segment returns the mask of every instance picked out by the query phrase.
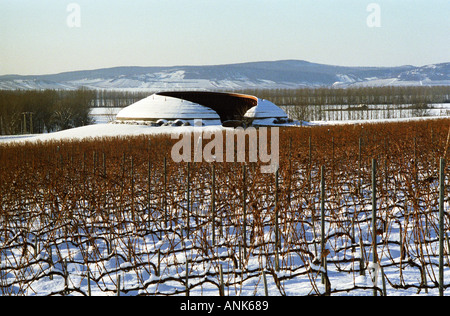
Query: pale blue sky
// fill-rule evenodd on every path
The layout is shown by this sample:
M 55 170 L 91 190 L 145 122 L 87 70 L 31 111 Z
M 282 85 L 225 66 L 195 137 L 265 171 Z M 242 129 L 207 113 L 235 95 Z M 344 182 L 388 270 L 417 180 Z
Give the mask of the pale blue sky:
M 353 66 L 392 66 L 410 64 L 418 66 L 434 63 L 450 62 L 450 0 L 171 0 L 0 0 L 0 74 L 42 74 L 120 66 L 156 66 L 220 64 L 253 61 L 291 59 L 299 59 L 320 63 Z M 69 3 L 77 3 L 80 8 L 81 27 L 70 28 L 67 24 L 67 19 L 71 13 L 66 10 Z M 379 4 L 381 27 L 368 27 L 366 20 L 371 13 L 366 10 L 370 3 Z

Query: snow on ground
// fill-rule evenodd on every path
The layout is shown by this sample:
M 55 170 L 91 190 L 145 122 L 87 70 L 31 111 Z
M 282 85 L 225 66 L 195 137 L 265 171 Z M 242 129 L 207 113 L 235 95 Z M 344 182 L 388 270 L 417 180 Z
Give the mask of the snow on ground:
M 185 277 L 185 272 L 168 266 L 173 262 L 166 261 L 163 267 L 166 276 L 158 276 L 146 273 L 143 268 L 138 277 L 134 272 L 127 272 L 127 263 L 105 252 L 101 267 L 102 272 L 97 264 L 92 264 L 89 268 L 95 278 L 105 271 L 111 272 L 111 277 L 102 287 L 93 286 L 92 291 L 94 295 L 114 295 L 115 281 L 112 276 L 116 274 L 121 275 L 122 289 L 129 289 L 128 295 L 136 295 L 142 292 L 167 294 L 182 293 L 183 289 L 183 282 L 171 281 L 170 277 L 181 278 Z M 49 134 L 39 135 L 8 136 L 0 138 L 0 142 L 44 141 L 70 139 L 87 139 L 95 137 L 101 137 L 131 135 L 151 135 L 193 131 L 193 127 L 152 127 L 140 125 L 116 124 L 97 124 Z M 332 288 L 342 290 L 341 295 L 347 295 L 346 289 L 353 289 L 350 295 L 371 295 L 372 282 L 370 272 L 363 276 L 356 276 L 348 271 L 357 268 L 359 253 L 349 251 L 344 254 L 345 258 L 336 257 L 329 260 L 347 260 L 347 266 L 341 265 L 341 272 L 334 269 L 329 269 L 329 277 Z M 307 295 L 315 292 L 324 293 L 324 287 L 319 280 L 321 275 L 317 274 L 314 283 L 317 289 L 311 289 L 312 281 L 304 275 L 308 268 L 299 264 L 300 268 L 296 270 L 283 269 L 275 275 L 282 281 L 283 294 L 290 295 Z M 225 295 L 264 295 L 264 286 L 259 267 L 263 264 L 260 257 L 250 257 L 247 268 L 247 273 L 241 277 L 246 279 L 240 286 L 226 286 Z M 398 238 L 398 229 L 392 232 L 390 241 L 393 245 L 391 249 L 380 249 L 384 255 L 382 263 L 389 282 L 396 284 L 403 282 L 408 285 L 418 285 L 421 281 L 418 269 L 405 265 L 399 282 L 398 266 L 389 261 L 387 251 L 391 251 L 396 254 L 400 253 L 399 246 L 395 246 Z M 87 293 L 86 267 L 81 264 L 81 254 L 75 248 L 66 250 L 65 256 L 69 255 L 74 258 L 67 267 L 70 277 L 71 287 L 78 288 Z M 57 275 L 53 281 L 46 277 L 33 284 L 29 291 L 30 296 L 36 293 L 43 295 L 54 293 L 64 289 L 64 279 Z M 191 266 L 191 276 L 197 276 L 190 279 L 190 284 L 200 284 L 205 280 L 215 279 L 207 273 L 217 273 L 214 266 L 199 262 Z M 217 261 L 222 264 L 228 276 L 224 282 L 239 280 L 238 272 L 229 259 L 225 260 L 220 259 L 222 253 L 226 257 L 228 249 L 219 245 L 216 249 Z M 199 254 L 188 243 L 173 260 L 181 266 L 190 258 L 196 258 Z M 191 291 L 191 295 L 218 295 L 218 287 L 214 284 L 207 282 Z M 427 295 L 423 289 L 419 294 L 417 287 L 413 286 L 409 289 L 395 290 L 388 285 L 388 295 Z M 282 295 L 274 279 L 274 275 L 268 274 L 267 278 L 269 295 Z M 162 246 L 142 238 L 142 248 L 148 247 L 153 256 L 149 259 L 155 264 L 157 260 L 155 253 L 156 246 Z M 343 124 L 368 123 L 368 121 L 343 121 L 338 122 L 315 122 L 315 124 Z M 45 269 L 45 258 L 36 257 L 34 266 L 38 269 Z M 201 128 L 205 131 L 223 130 L 223 126 L 207 126 Z M 136 290 L 138 283 L 143 281 L 147 285 L 146 290 Z M 428 295 L 438 295 L 437 289 L 433 288 L 428 290 Z M 430 119 L 431 118 L 417 118 L 419 119 L 389 120 L 394 122 L 398 121 Z M 428 246 L 436 252 L 436 244 L 435 240 Z M 289 258 L 295 263 L 301 260 L 293 255 Z M 174 233 L 175 245 L 180 245 L 179 241 Z M 309 269 L 320 270 L 319 266 L 310 266 Z M 53 268 L 58 271 L 63 269 L 60 265 Z M 267 234 L 268 240 L 274 239 L 272 235 Z M 446 279 L 448 284 L 449 274 L 446 270 Z M 450 288 L 444 294 L 450 294 Z M 433 265 L 437 264 L 434 256 Z M 119 272 L 114 274 L 119 266 Z M 111 290 L 105 293 L 105 288 Z
M 343 125 L 364 124 L 368 124 L 387 123 L 404 122 L 408 122 L 428 120 L 433 120 L 438 119 L 449 118 L 450 116 L 440 116 L 438 117 L 428 116 L 426 117 L 405 118 L 387 119 L 378 119 L 356 120 L 344 120 L 322 121 L 311 121 L 310 124 L 315 125 Z
M 91 109 L 89 114 L 95 124 L 102 124 L 109 123 L 115 120 L 117 113 L 118 113 L 124 108 L 122 107 L 95 107 Z
M 194 131 L 194 127 L 190 126 L 164 126 L 158 127 L 134 124 L 116 124 L 100 123 L 66 130 L 47 134 L 29 135 L 16 135 L 0 136 L 0 143 L 47 141 L 74 140 L 78 140 L 108 137 L 127 136 L 150 135 L 156 135 L 178 133 L 186 133 Z M 384 123 L 387 122 L 403 122 L 438 119 L 446 117 L 431 117 L 409 118 L 398 119 L 360 120 L 330 121 L 299 122 L 294 125 L 298 126 L 312 126 L 329 125 L 352 124 Z M 210 125 L 196 128 L 201 128 L 203 132 L 212 131 L 225 130 L 226 128 L 220 125 Z M 270 126 L 271 120 L 267 120 L 267 125 Z M 281 125 L 271 125 L 274 126 L 283 126 Z M 292 124 L 286 124 L 287 127 Z
M 169 126 L 153 127 L 144 125 L 122 124 L 95 124 L 52 133 L 35 135 L 4 136 L 0 137 L 0 143 L 13 142 L 24 142 L 49 141 L 72 140 L 82 140 L 106 137 L 128 136 L 149 135 L 156 135 L 176 133 L 186 133 L 194 131 L 194 127 L 190 126 L 184 127 L 173 127 Z M 209 131 L 213 131 L 224 130 L 225 128 L 216 124 L 215 126 L 195 127 L 196 128 L 201 128 L 204 132 Z

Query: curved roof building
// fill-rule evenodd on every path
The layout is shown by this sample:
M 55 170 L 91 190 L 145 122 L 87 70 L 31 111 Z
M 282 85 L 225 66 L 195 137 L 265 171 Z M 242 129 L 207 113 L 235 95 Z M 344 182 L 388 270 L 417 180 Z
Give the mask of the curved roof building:
M 244 115 L 244 117 L 249 118 L 259 119 L 274 118 L 288 118 L 287 114 L 280 108 L 271 102 L 266 100 L 263 100 L 259 99 L 259 101 L 257 105 L 249 109 Z
M 178 119 L 183 120 L 188 120 L 201 119 L 207 121 L 214 121 L 220 125 L 220 116 L 212 109 L 202 105 L 181 99 L 159 95 L 160 94 L 154 94 L 125 108 L 117 114 L 116 119 L 122 121 L 156 121 L 160 120 L 173 121 Z
M 191 122 L 195 119 L 201 119 L 207 125 L 220 125 L 227 121 L 237 120 L 240 121 L 245 120 L 249 121 L 279 118 L 287 119 L 286 113 L 274 104 L 266 100 L 263 100 L 253 96 L 233 93 L 207 92 L 191 91 L 175 91 L 171 92 L 160 92 L 152 95 L 125 108 L 118 113 L 116 119 L 119 121 L 148 121 L 157 122 L 158 120 L 173 121 L 178 120 Z

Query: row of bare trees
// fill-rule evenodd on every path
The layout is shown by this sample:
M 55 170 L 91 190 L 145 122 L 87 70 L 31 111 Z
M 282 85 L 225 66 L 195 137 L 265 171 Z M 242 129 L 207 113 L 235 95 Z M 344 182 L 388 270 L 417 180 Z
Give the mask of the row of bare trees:
M 92 107 L 125 107 L 138 101 L 150 95 L 152 92 L 146 91 L 148 92 L 142 91 L 130 91 L 108 90 L 104 89 L 95 91 L 96 97 L 93 103 L 92 102 Z
M 321 87 L 317 88 L 281 89 L 252 89 L 242 90 L 238 92 L 251 94 L 271 101 L 278 105 L 348 105 L 371 104 L 387 104 L 396 105 L 413 104 L 446 103 L 450 102 L 450 86 L 386 86 L 384 87 L 362 87 L 340 88 Z
M 89 114 L 91 105 L 96 96 L 95 91 L 84 89 L 80 89 L 73 91 L 51 90 L 36 90 L 26 91 L 22 90 L 10 91 L 0 91 L 0 135 L 10 135 L 30 133 L 39 133 L 55 131 L 86 125 L 92 123 Z
M 92 122 L 88 114 L 92 107 L 125 107 L 148 96 L 151 92 L 137 91 L 93 90 L 81 88 L 75 91 L 55 90 L 32 90 L 0 91 L 0 135 L 9 135 L 27 133 L 39 133 L 55 131 L 86 125 Z M 293 118 L 303 120 L 319 120 L 326 119 L 325 112 L 334 110 L 329 106 L 349 107 L 362 104 L 379 104 L 400 107 L 404 105 L 412 106 L 411 111 L 415 109 L 426 112 L 428 104 L 450 102 L 450 86 L 418 87 L 411 86 L 403 87 L 389 87 L 328 88 L 330 87 L 289 89 L 251 89 L 236 91 L 257 96 L 260 98 L 269 100 L 280 106 L 293 106 L 292 112 Z
M 420 117 L 429 116 L 433 104 L 446 103 L 450 102 L 450 87 L 446 86 L 415 86 L 395 87 L 389 86 L 387 87 L 371 87 L 337 88 L 322 87 L 318 88 L 280 89 L 265 90 L 255 89 L 244 90 L 238 92 L 256 95 L 260 98 L 269 100 L 283 108 L 291 118 L 306 121 L 339 120 L 361 120 Z M 448 115 L 448 111 L 444 109 L 439 111 L 439 115 Z
M 387 86 L 385 87 L 368 87 L 334 88 L 326 87 L 312 88 L 308 87 L 296 89 L 251 89 L 237 90 L 236 92 L 253 95 L 269 100 L 278 105 L 348 105 L 371 104 L 409 105 L 414 104 L 445 103 L 450 101 L 450 86 Z M 125 107 L 146 97 L 153 92 L 135 91 L 96 90 L 96 101 L 91 105 L 98 107 Z

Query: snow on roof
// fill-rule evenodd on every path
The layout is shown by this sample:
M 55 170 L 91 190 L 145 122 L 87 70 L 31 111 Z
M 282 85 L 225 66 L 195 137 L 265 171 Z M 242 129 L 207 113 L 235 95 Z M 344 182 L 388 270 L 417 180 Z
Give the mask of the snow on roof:
M 220 120 L 219 115 L 212 109 L 202 105 L 177 98 L 155 94 L 154 94 L 125 108 L 118 113 L 116 117 L 117 120 L 156 120 L 160 119 L 173 120 L 179 119 L 184 120 L 198 119 L 207 120 Z
M 271 102 L 266 100 L 260 99 L 258 99 L 258 104 L 247 111 L 244 117 L 249 118 L 257 119 L 274 118 L 288 118 L 287 114 L 280 108 Z

